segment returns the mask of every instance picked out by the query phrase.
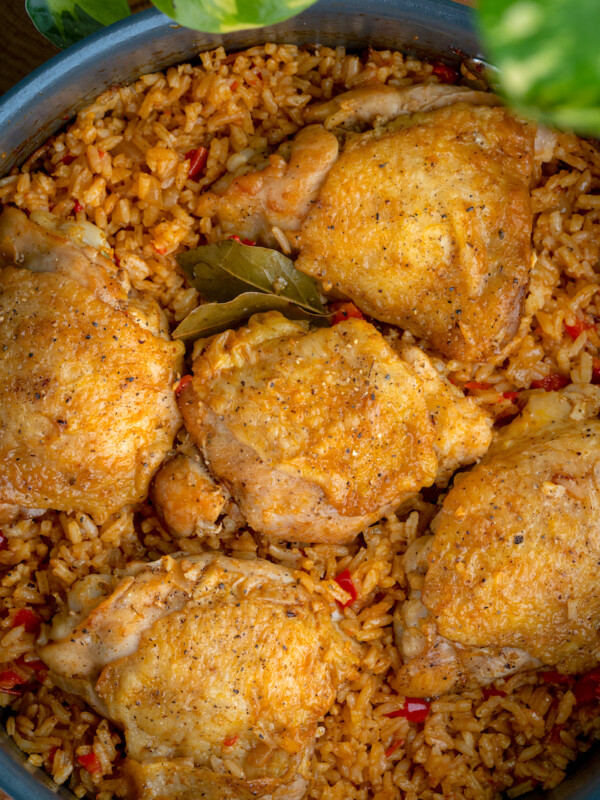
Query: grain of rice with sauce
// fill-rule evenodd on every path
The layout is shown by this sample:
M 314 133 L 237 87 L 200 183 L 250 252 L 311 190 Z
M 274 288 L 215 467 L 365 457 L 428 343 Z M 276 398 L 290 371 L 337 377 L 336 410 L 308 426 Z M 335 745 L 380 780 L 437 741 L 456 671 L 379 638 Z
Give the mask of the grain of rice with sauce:
M 134 559 L 150 560 L 183 549 L 190 554 L 221 545 L 232 557 L 265 557 L 299 570 L 304 586 L 334 601 L 349 599 L 333 578 L 349 568 L 359 600 L 345 608 L 342 628 L 364 645 L 361 677 L 341 691 L 319 731 L 310 797 L 322 800 L 437 800 L 492 800 L 505 791 L 512 799 L 537 786 L 547 791 L 563 779 L 569 763 L 599 736 L 598 703 L 578 704 L 568 682 L 553 684 L 536 673 L 519 674 L 485 689 L 447 695 L 433 701 L 426 721 L 417 723 L 392 714 L 401 704 L 385 679 L 401 663 L 391 629 L 393 608 L 405 599 L 408 587 L 401 556 L 432 518 L 433 507 L 422 499 L 408 516 L 387 518 L 348 546 L 276 547 L 247 530 L 236 517 L 225 517 L 220 537 L 174 540 L 159 524 L 150 505 L 124 511 L 100 527 L 82 512 L 57 513 L 3 527 L 0 539 L 0 672 L 12 671 L 14 687 L 0 696 L 6 711 L 6 730 L 34 766 L 41 766 L 59 783 L 68 784 L 79 798 L 88 793 L 105 800 L 127 791 L 119 769 L 125 751 L 121 733 L 80 700 L 51 686 L 33 648 L 36 635 L 75 581 L 92 572 L 111 572 Z M 199 300 L 178 268 L 173 254 L 201 244 L 212 223 L 195 215 L 199 194 L 216 180 L 289 139 L 303 124 L 303 108 L 309 103 L 365 84 L 386 83 L 398 86 L 439 79 L 433 66 L 390 51 L 369 51 L 361 57 L 326 47 L 311 49 L 269 44 L 228 56 L 222 48 L 200 55 L 200 66 L 183 65 L 143 77 L 130 86 L 114 86 L 78 115 L 74 123 L 35 153 L 20 171 L 0 180 L 0 202 L 92 222 L 106 232 L 118 264 L 127 272 L 135 288 L 158 299 L 172 322 L 180 321 Z M 570 134 L 559 135 L 553 158 L 533 190 L 535 267 L 526 308 L 527 328 L 517 349 L 501 365 L 446 363 L 442 369 L 498 418 L 516 414 L 517 393 L 534 385 L 552 389 L 571 381 L 600 383 L 600 340 L 596 324 L 600 316 L 600 155 L 591 144 Z M 191 181 L 189 154 L 201 146 L 208 149 L 205 170 Z

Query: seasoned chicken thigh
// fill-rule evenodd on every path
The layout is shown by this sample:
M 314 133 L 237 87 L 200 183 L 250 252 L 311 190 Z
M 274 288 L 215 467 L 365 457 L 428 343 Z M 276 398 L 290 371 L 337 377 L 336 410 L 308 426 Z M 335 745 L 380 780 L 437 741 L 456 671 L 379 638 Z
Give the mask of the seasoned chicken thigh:
M 94 575 L 72 589 L 69 608 L 54 618 L 50 642 L 38 651 L 51 670 L 51 677 L 64 689 L 78 693 L 124 729 L 129 759 L 127 766 L 136 798 L 205 797 L 209 800 L 250 797 L 290 799 L 303 797 L 308 781 L 307 763 L 314 745 L 318 721 L 332 705 L 338 686 L 357 675 L 358 648 L 339 631 L 324 603 L 305 591 L 286 568 L 261 560 L 241 561 L 218 555 L 205 554 L 187 559 L 166 557 L 151 564 L 134 564 L 122 579 Z
M 0 461 L 0 504 L 7 519 L 15 509 L 78 509 L 88 512 L 100 523 L 117 510 L 146 496 L 150 479 L 171 445 L 180 420 L 172 388 L 182 365 L 182 344 L 169 341 L 163 316 L 155 302 L 130 298 L 111 261 L 86 244 L 82 249 L 67 238 L 42 228 L 19 211 L 6 209 L 0 218 L 0 326 Z M 28 265 L 26 269 L 9 265 L 9 259 Z
M 212 474 L 225 483 L 252 528 L 276 540 L 345 542 L 423 487 L 428 486 L 456 460 L 468 464 L 482 455 L 490 442 L 490 424 L 486 415 L 461 396 L 453 399 L 439 377 L 426 386 L 415 371 L 388 344 L 371 324 L 354 318 L 327 329 L 309 330 L 307 324 L 289 321 L 276 312 L 252 317 L 246 329 L 227 332 L 211 339 L 194 361 L 194 378 L 180 393 L 179 402 L 187 428 L 199 447 Z M 461 413 L 471 414 L 472 430 L 447 430 Z M 438 417 L 439 431 L 432 422 L 444 404 L 455 408 Z
M 582 419 L 582 414 L 599 411 L 600 390 L 587 385 L 564 394 L 534 395 L 523 417 L 504 431 L 485 458 L 469 472 L 458 477 L 443 503 L 433 534 L 417 540 L 406 555 L 406 566 L 413 593 L 396 618 L 397 639 L 406 662 L 396 677 L 395 688 L 405 695 L 430 696 L 471 685 L 484 684 L 518 669 L 547 665 L 568 673 L 589 669 L 600 661 L 600 590 L 597 579 L 600 560 L 600 527 L 597 511 L 600 506 L 600 420 L 594 418 Z M 544 419 L 543 405 L 560 415 Z
M 516 120 L 504 109 L 460 104 L 399 119 L 382 128 L 351 137 L 326 179 L 296 238 L 300 250 L 296 267 L 321 281 L 325 287 L 349 297 L 364 311 L 378 319 L 400 326 L 423 338 L 444 355 L 474 361 L 498 354 L 517 331 L 532 261 L 531 235 L 532 221 L 529 187 L 533 164 L 534 129 Z
M 279 156 L 273 156 L 279 166 L 276 180 L 272 174 L 275 162 L 263 170 L 238 177 L 227 186 L 202 196 L 195 211 L 213 219 L 213 239 L 237 233 L 272 245 L 281 239 L 273 229 L 283 230 L 298 253 L 296 267 L 319 280 L 326 292 L 351 298 L 358 307 L 375 318 L 401 327 L 424 339 L 445 356 L 477 361 L 499 355 L 517 332 L 532 264 L 530 186 L 534 164 L 536 127 L 519 121 L 500 106 L 494 95 L 454 86 L 420 85 L 400 89 L 387 86 L 362 87 L 305 110 L 307 122 L 324 122 L 304 128 L 293 143 L 289 165 Z M 352 133 L 335 126 L 374 123 L 378 126 L 363 133 Z M 548 147 L 540 148 L 540 158 L 548 157 Z M 303 137 L 310 138 L 311 148 L 304 148 Z M 334 130 L 342 144 L 338 154 Z

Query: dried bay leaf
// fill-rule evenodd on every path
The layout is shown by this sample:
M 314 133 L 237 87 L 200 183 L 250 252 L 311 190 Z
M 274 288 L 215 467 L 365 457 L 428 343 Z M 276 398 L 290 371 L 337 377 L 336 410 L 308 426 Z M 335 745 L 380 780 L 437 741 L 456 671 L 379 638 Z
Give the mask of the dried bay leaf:
M 285 297 L 258 292 L 244 292 L 228 302 L 214 302 L 201 305 L 195 309 L 183 320 L 179 324 L 172 334 L 174 339 L 191 340 L 216 334 L 222 332 L 247 319 L 254 314 L 268 311 L 276 310 L 293 319 L 300 319 L 309 320 L 316 325 L 327 325 L 327 317 L 322 314 L 313 314 L 305 310 Z
M 322 304 L 316 283 L 312 278 L 297 270 L 291 260 L 276 250 L 255 246 L 244 245 L 232 240 L 205 245 L 177 256 L 178 262 L 202 297 L 208 301 L 227 302 L 246 292 L 261 292 L 284 298 L 312 313 L 326 315 L 327 311 Z

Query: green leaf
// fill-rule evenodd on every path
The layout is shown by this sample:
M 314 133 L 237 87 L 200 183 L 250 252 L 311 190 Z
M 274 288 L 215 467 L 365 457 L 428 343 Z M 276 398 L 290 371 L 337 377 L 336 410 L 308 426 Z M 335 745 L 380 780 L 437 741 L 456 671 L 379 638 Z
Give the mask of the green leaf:
M 561 128 L 573 128 L 582 133 L 600 134 L 600 51 L 598 47 L 598 32 L 600 28 L 600 2 L 595 0 L 480 0 L 480 18 L 483 38 L 492 59 L 498 68 L 501 87 L 510 103 L 523 112 Z
M 207 301 L 227 302 L 244 292 L 258 291 L 283 297 L 310 312 L 318 314 L 326 314 L 315 281 L 295 268 L 293 262 L 278 251 L 262 247 L 242 245 L 231 239 L 197 248 L 177 256 L 178 263 L 189 277 L 192 284 Z
M 196 307 L 177 327 L 171 336 L 175 339 L 194 340 L 198 338 L 210 336 L 224 331 L 239 323 L 244 321 L 254 314 L 269 311 L 276 310 L 293 319 L 301 319 L 310 320 L 314 325 L 327 325 L 326 318 L 322 315 L 312 314 L 306 311 L 285 297 L 255 292 L 246 292 L 227 302 L 221 303 L 209 303 Z
M 314 4 L 317 0 L 153 0 L 155 6 L 182 25 L 202 32 L 219 33 L 271 25 L 281 22 L 297 14 Z
M 131 14 L 127 0 L 26 0 L 26 9 L 31 19 L 38 31 L 60 48 L 65 48 L 75 43 L 86 36 L 99 30 L 103 27 L 123 18 Z

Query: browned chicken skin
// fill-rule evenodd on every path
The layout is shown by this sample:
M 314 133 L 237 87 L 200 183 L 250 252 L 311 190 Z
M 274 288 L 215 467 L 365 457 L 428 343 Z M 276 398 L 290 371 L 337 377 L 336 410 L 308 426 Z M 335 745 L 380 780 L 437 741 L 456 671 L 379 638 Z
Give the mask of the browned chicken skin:
M 46 231 L 13 209 L 0 217 L 4 269 L 0 269 L 0 405 L 3 413 L 0 423 L 0 504 L 8 518 L 13 508 L 70 510 L 74 508 L 90 513 L 99 523 L 126 504 L 141 501 L 147 494 L 149 481 L 172 444 L 180 420 L 172 387 L 182 366 L 182 344 L 168 341 L 161 313 L 154 302 L 127 299 L 127 293 L 105 265 L 108 260 L 88 246 L 82 250 L 66 238 Z M 12 254 L 32 269 L 5 265 L 9 254 L 7 240 L 12 229 Z M 35 248 L 50 243 L 59 250 L 42 252 L 38 263 Z
M 531 236 L 532 219 L 529 190 L 533 161 L 534 129 L 521 123 L 503 109 L 457 104 L 436 111 L 399 118 L 388 126 L 350 138 L 329 174 L 296 239 L 300 252 L 295 266 L 321 281 L 325 287 L 350 297 L 361 309 L 376 318 L 400 326 L 425 339 L 444 356 L 475 361 L 498 354 L 517 332 L 532 260 Z
M 448 467 L 474 461 L 484 453 L 490 441 L 490 422 L 486 415 L 439 377 L 422 352 L 418 352 L 433 374 L 422 377 L 389 346 L 373 326 L 362 320 L 351 319 L 328 329 L 309 330 L 306 324 L 289 321 L 276 312 L 252 317 L 247 328 L 214 336 L 194 362 L 194 377 L 178 398 L 187 429 L 200 448 L 213 475 L 226 484 L 251 527 L 274 539 L 321 542 L 345 542 L 440 476 L 446 480 Z M 467 415 L 468 425 L 461 424 L 460 415 Z
M 123 579 L 95 576 L 72 588 L 69 608 L 55 618 L 50 643 L 38 649 L 59 686 L 80 694 L 125 730 L 129 760 L 127 767 L 137 798 L 205 796 L 208 800 L 249 797 L 291 799 L 303 797 L 308 781 L 307 763 L 314 745 L 318 721 L 332 705 L 338 687 L 357 674 L 358 648 L 337 629 L 324 603 L 306 592 L 286 568 L 261 560 L 241 561 L 218 555 L 206 554 L 176 561 L 168 556 L 155 563 L 132 565 Z
M 550 421 L 543 419 L 542 403 L 558 411 L 567 396 L 532 398 L 537 407 L 504 431 L 487 456 L 471 471 L 459 477 L 446 496 L 433 536 L 418 540 L 407 554 L 409 579 L 415 591 L 397 621 L 397 638 L 406 660 L 393 685 L 405 695 L 429 696 L 472 685 L 480 685 L 519 669 L 545 665 L 570 673 L 593 668 L 600 658 L 600 592 L 597 579 L 600 556 L 600 528 L 597 511 L 600 506 L 600 420 L 581 418 L 580 402 L 589 403 L 590 397 L 578 400 L 569 414 Z M 600 394 L 595 387 L 584 387 L 599 395 L 590 401 L 597 413 Z M 575 401 L 575 386 L 569 396 Z M 526 425 L 529 414 L 533 427 Z

